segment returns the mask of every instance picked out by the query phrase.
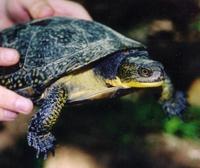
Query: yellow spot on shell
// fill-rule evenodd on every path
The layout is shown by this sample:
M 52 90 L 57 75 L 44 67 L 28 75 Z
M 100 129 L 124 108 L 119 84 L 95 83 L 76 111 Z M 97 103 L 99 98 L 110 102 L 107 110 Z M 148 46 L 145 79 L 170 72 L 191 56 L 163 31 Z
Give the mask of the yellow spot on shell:
M 23 86 L 22 83 L 18 83 L 20 84 L 17 86 L 22 87 Z
M 37 83 L 40 81 L 37 79 L 35 79 L 34 82 Z

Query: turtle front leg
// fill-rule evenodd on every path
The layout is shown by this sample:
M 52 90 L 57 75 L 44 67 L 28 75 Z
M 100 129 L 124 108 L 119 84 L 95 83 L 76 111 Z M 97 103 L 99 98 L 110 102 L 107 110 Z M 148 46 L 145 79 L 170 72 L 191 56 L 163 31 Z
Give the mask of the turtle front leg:
M 174 94 L 174 89 L 172 84 L 171 81 L 167 75 L 166 78 L 162 86 L 162 92 L 160 100 L 160 102 L 162 105 L 163 110 L 165 111 L 167 115 L 172 116 L 181 116 L 185 109 L 186 109 L 187 101 L 183 93 L 184 92 L 178 91 L 175 93 Z
M 52 128 L 56 122 L 65 103 L 68 97 L 67 89 L 62 85 L 53 85 L 47 90 L 46 91 L 41 105 L 40 108 L 32 119 L 30 124 L 27 138 L 28 140 L 28 145 L 31 146 L 37 150 L 37 156 L 36 154 L 37 159 L 42 153 L 44 156 L 44 158 L 46 158 L 49 151 L 53 152 L 54 153 L 55 140 L 57 140 L 55 138 L 50 131 L 52 130 Z

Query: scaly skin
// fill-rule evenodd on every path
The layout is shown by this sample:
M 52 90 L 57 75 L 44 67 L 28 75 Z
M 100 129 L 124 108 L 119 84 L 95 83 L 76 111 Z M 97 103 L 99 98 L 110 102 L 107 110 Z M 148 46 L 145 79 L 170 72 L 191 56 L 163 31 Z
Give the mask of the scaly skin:
M 44 158 L 47 158 L 47 154 L 50 150 L 54 153 L 55 138 L 50 131 L 52 130 L 52 128 L 56 122 L 64 105 L 66 101 L 68 96 L 67 92 L 63 86 L 61 85 L 54 85 L 49 88 L 49 89 L 44 96 L 43 101 L 40 108 L 33 118 L 30 124 L 29 128 L 28 137 L 28 145 L 34 147 L 37 151 L 37 155 L 36 157 L 38 158 L 40 154 L 44 154 Z
M 187 101 L 183 93 L 179 91 L 178 90 L 175 94 L 174 91 L 174 89 L 170 79 L 169 78 L 165 73 L 165 79 L 162 85 L 162 93 L 160 99 L 160 104 L 161 104 L 163 109 L 168 116 L 180 116 L 181 118 L 183 111 L 184 111 L 186 107 Z
M 173 99 L 173 88 L 169 79 L 164 74 L 164 70 L 162 64 L 148 58 L 148 54 L 142 44 L 131 39 L 127 38 L 113 30 L 99 23 L 69 18 L 57 17 L 37 20 L 28 23 L 15 26 L 0 32 L 0 47 L 4 47 L 17 49 L 20 54 L 20 63 L 8 68 L 4 67 L 0 67 L 0 84 L 22 95 L 32 99 L 36 105 L 38 99 L 42 96 L 43 102 L 40 103 L 39 110 L 33 118 L 29 127 L 28 140 L 29 145 L 36 148 L 38 157 L 41 153 L 46 156 L 48 151 L 52 151 L 54 148 L 55 137 L 50 133 L 58 117 L 65 102 L 74 98 L 84 100 L 90 96 L 91 100 L 108 96 L 112 97 L 115 95 L 120 96 L 120 90 L 127 89 L 156 87 L 163 86 L 163 91 L 161 101 L 163 108 L 168 115 L 180 114 L 185 107 L 183 95 L 178 92 Z M 79 75 L 78 78 L 71 83 L 70 88 L 66 89 L 65 85 L 67 81 L 61 83 L 57 83 L 58 80 L 69 75 Z M 83 72 L 88 69 L 94 68 L 94 76 L 83 77 Z M 98 77 L 101 79 L 96 81 L 97 85 L 102 87 L 97 88 L 96 84 L 91 82 Z M 43 93 L 46 88 L 46 94 Z M 49 84 L 51 86 L 48 90 Z M 116 92 L 116 94 L 110 91 Z

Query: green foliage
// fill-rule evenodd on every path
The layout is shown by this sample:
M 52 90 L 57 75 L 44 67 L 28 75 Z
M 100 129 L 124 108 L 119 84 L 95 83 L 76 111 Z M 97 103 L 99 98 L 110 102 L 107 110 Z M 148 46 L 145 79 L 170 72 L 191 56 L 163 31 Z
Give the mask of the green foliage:
M 200 31 L 200 20 L 198 18 L 198 20 L 194 22 L 191 26 L 191 28 L 196 30 L 199 31 Z
M 160 133 L 164 132 L 185 138 L 191 138 L 196 139 L 200 137 L 200 108 L 194 107 L 189 107 L 183 116 L 183 120 L 177 117 L 168 118 L 164 113 L 161 107 L 158 103 L 155 97 L 150 94 L 146 94 L 138 98 L 138 94 L 133 94 L 116 100 L 107 100 L 94 103 L 82 106 L 77 106 L 70 108 L 68 106 L 68 112 L 63 114 L 67 116 L 61 117 L 62 122 L 58 122 L 58 127 L 56 130 L 57 136 L 64 142 L 74 143 L 80 145 L 96 143 L 104 143 L 120 146 L 136 143 L 141 140 L 142 137 L 148 134 L 153 133 Z M 64 132 L 61 130 L 67 130 Z
M 134 117 L 133 117 L 135 125 L 135 128 L 138 129 L 138 127 L 142 128 L 143 130 L 147 130 L 150 132 L 154 132 L 155 134 L 155 131 L 164 132 L 175 135 L 180 137 L 187 138 L 197 139 L 200 138 L 200 107 L 196 107 L 192 106 L 187 109 L 183 115 L 183 118 L 174 117 L 168 118 L 163 112 L 160 106 L 155 100 L 150 98 L 150 99 L 135 101 L 133 107 L 134 105 L 135 110 Z M 124 106 L 127 107 L 125 102 L 123 102 Z M 125 107 L 124 110 L 126 109 Z
M 40 158 L 41 159 L 35 159 L 35 168 L 40 168 L 44 167 L 44 160 Z
M 152 98 L 148 99 L 141 98 L 138 100 L 134 101 L 133 102 L 131 97 L 127 97 L 129 98 L 123 100 L 122 105 L 123 113 L 124 111 L 127 115 L 129 119 L 131 115 L 132 124 L 133 122 L 134 124 L 133 129 L 129 132 L 133 132 L 137 134 L 156 132 L 163 132 L 175 135 L 180 137 L 187 138 L 197 139 L 200 138 L 200 107 L 196 107 L 192 106 L 187 109 L 183 115 L 183 118 L 175 117 L 168 118 L 163 112 L 160 106 L 156 101 L 156 100 Z M 124 142 L 127 142 L 130 137 L 130 135 L 125 135 L 124 140 Z M 134 113 L 130 114 L 130 109 L 134 109 Z M 138 132 L 139 129 L 142 132 Z
M 198 127 L 199 127 L 197 123 L 193 121 L 187 122 L 182 121 L 180 118 L 178 118 L 174 117 L 169 120 L 168 119 L 164 125 L 164 128 L 165 132 L 179 136 L 186 138 L 191 138 L 195 139 L 199 137 L 199 133 L 200 133 L 198 129 Z

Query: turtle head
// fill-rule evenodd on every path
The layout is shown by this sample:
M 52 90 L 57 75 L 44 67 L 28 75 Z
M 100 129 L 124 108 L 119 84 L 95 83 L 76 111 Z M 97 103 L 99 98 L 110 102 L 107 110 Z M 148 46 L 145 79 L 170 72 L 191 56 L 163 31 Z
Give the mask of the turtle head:
M 126 52 L 118 53 L 117 57 L 113 57 L 114 59 L 109 60 L 109 64 L 103 64 L 102 70 L 109 72 L 107 76 L 106 81 L 109 85 L 116 87 L 123 88 L 140 88 L 161 87 L 162 89 L 161 96 L 159 102 L 161 103 L 164 110 L 168 115 L 181 115 L 184 110 L 185 110 L 186 106 L 186 98 L 182 92 L 175 92 L 173 85 L 170 79 L 164 70 L 162 64 L 156 61 L 149 59 L 146 51 L 130 51 Z M 114 66 L 109 67 L 108 65 L 117 65 L 117 69 L 115 70 Z M 119 59 L 116 61 L 116 58 L 121 58 Z
M 140 56 L 133 55 L 129 53 L 130 55 L 126 56 L 119 64 L 115 79 L 111 80 L 111 85 L 126 88 L 141 88 L 160 87 L 162 88 L 162 92 L 159 101 L 162 106 L 164 111 L 170 116 L 176 115 L 181 116 L 181 115 L 184 111 L 187 105 L 187 102 L 185 97 L 183 93 L 179 91 L 175 93 L 173 85 L 170 79 L 167 74 L 166 74 L 162 65 L 162 64 L 156 61 L 150 59 L 144 56 Z
M 113 81 L 116 81 L 112 84 L 116 85 L 120 85 L 125 88 L 141 88 L 158 87 L 162 85 L 163 84 L 164 76 L 164 71 L 163 66 L 159 62 L 151 60 L 146 57 L 136 57 L 135 55 L 133 56 L 130 55 L 123 59 L 119 65 L 116 77 Z

